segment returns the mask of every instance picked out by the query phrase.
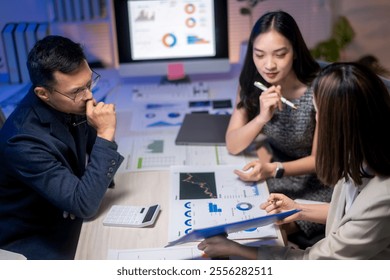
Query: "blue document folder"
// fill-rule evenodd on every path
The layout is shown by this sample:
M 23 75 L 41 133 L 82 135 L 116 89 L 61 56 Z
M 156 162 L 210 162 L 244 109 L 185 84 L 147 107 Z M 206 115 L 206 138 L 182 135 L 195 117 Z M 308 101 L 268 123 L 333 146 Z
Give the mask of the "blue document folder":
M 196 229 L 181 237 L 173 241 L 168 243 L 167 247 L 189 242 L 197 241 L 214 236 L 227 234 L 256 227 L 259 227 L 271 224 L 278 220 L 281 220 L 300 211 L 301 210 L 296 209 L 291 210 L 275 214 L 272 214 L 251 219 L 236 222 L 227 224 L 219 225 L 211 227 L 199 229 Z

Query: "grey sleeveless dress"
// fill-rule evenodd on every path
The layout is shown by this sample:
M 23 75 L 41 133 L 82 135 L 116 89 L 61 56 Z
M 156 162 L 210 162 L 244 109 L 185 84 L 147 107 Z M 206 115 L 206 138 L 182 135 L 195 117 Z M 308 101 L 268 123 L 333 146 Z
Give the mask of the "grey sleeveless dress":
M 264 145 L 273 155 L 272 161 L 278 161 L 283 162 L 301 158 L 311 154 L 312 144 L 315 126 L 315 110 L 312 100 L 313 96 L 311 91 L 307 90 L 303 96 L 295 100 L 290 100 L 298 107 L 297 111 L 283 104 L 283 111 L 276 110 L 274 116 L 264 127 L 262 132 L 267 138 L 259 145 Z M 315 174 L 310 174 L 301 176 L 288 176 L 278 179 L 273 178 L 267 179 L 267 182 L 270 192 L 278 192 L 286 195 L 293 199 L 298 199 L 296 198 L 327 202 L 331 199 L 333 188 L 323 185 L 317 178 Z M 303 232 L 309 237 L 318 234 L 324 230 L 324 226 L 310 222 L 298 221 L 297 223 Z

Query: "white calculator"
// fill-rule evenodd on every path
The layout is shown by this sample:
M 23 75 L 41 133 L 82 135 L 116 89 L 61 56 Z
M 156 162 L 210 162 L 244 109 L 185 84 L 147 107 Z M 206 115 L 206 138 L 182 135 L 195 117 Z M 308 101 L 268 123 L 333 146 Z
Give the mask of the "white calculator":
M 117 205 L 113 205 L 110 209 L 103 221 L 103 225 L 107 226 L 130 227 L 143 227 L 151 225 L 154 223 L 157 217 L 160 210 L 160 204 L 155 204 L 157 205 L 145 206 Z

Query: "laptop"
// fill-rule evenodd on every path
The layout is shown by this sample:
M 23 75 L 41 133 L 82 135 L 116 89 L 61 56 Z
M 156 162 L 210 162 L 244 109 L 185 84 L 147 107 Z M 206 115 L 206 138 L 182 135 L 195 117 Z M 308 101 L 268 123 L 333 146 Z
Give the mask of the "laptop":
M 230 115 L 217 115 L 204 113 L 204 114 L 196 114 L 186 114 L 175 141 L 175 145 L 225 145 L 225 136 L 228 125 L 230 119 Z

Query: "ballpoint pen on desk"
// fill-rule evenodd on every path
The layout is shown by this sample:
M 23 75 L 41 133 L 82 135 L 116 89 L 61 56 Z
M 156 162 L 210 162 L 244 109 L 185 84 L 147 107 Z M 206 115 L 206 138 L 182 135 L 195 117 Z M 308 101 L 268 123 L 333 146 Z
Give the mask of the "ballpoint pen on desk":
M 297 109 L 297 106 L 282 96 L 281 99 L 282 102 L 287 105 L 294 109 Z M 255 81 L 254 84 L 256 87 L 264 91 L 268 89 L 266 86 L 261 83 L 257 81 Z

